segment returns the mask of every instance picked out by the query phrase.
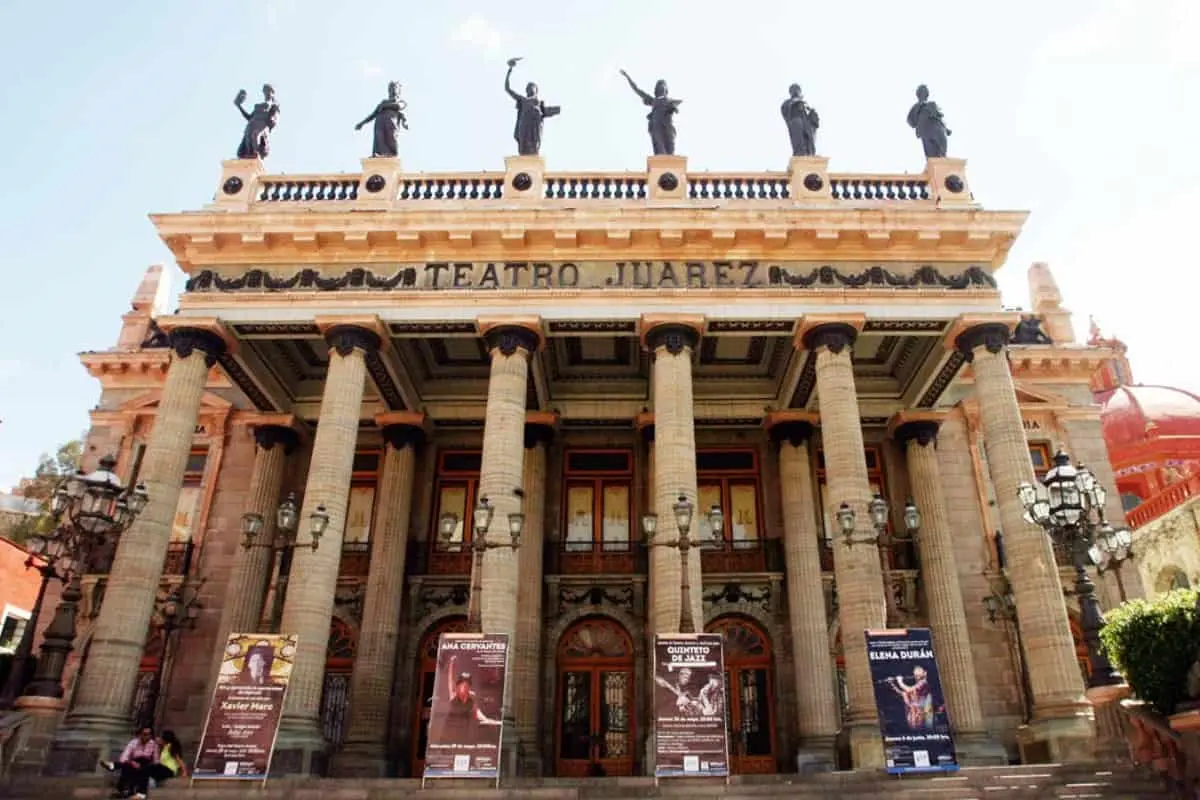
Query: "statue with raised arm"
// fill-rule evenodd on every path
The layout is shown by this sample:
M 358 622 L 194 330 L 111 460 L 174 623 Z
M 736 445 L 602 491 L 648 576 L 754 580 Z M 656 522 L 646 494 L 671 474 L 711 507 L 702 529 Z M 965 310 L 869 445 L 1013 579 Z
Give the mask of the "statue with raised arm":
M 781 105 L 781 113 L 786 124 L 790 138 L 793 156 L 812 156 L 816 154 L 815 141 L 816 132 L 819 125 L 819 118 L 817 112 L 805 103 L 800 86 L 794 83 L 789 88 L 789 96 Z
M 504 89 L 515 102 L 517 114 L 514 132 L 519 155 L 535 156 L 540 154 L 543 126 L 543 119 L 560 114 L 560 106 L 548 106 L 538 97 L 538 86 L 532 82 L 527 83 L 524 96 L 518 94 L 511 88 L 511 75 L 515 66 L 522 58 L 512 58 L 507 61 L 508 69 L 506 75 Z
M 915 131 L 916 136 L 922 141 L 925 157 L 930 158 L 946 158 L 948 147 L 948 137 L 953 133 L 945 125 L 942 113 L 935 102 L 929 101 L 929 89 L 923 84 L 916 89 L 917 102 L 909 111 L 907 119 L 908 123 Z
M 387 88 L 388 96 L 378 104 L 374 111 L 354 127 L 360 131 L 367 123 L 374 122 L 373 135 L 372 157 L 389 157 L 393 158 L 398 156 L 398 132 L 400 128 L 408 130 L 407 120 L 404 113 L 407 103 L 399 97 L 401 86 L 398 81 L 390 81 Z
M 262 86 L 263 100 L 255 104 L 248 112 L 244 106 L 248 93 L 243 89 L 238 92 L 234 102 L 246 122 L 243 137 L 236 152 L 239 159 L 265 159 L 269 153 L 269 133 L 276 125 L 280 109 L 275 100 L 275 91 L 269 83 Z
M 622 69 L 620 73 L 627 81 L 632 89 L 651 110 L 647 117 L 652 147 L 654 155 L 674 155 L 675 151 L 676 130 L 673 120 L 674 115 L 678 112 L 682 100 L 669 98 L 666 80 L 661 79 L 656 82 L 653 97 L 640 89 L 626 71 Z

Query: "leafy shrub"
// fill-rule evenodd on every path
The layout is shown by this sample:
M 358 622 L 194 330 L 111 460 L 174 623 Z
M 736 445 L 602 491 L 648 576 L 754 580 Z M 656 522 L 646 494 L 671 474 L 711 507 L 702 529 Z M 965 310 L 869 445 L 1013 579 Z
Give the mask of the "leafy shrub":
M 1152 600 L 1132 600 L 1107 613 L 1100 636 L 1108 657 L 1122 673 L 1137 696 L 1164 714 L 1173 714 L 1180 703 L 1189 699 L 1188 684 L 1189 672 L 1200 653 L 1200 612 L 1197 608 L 1198 591 L 1194 590 L 1176 590 Z

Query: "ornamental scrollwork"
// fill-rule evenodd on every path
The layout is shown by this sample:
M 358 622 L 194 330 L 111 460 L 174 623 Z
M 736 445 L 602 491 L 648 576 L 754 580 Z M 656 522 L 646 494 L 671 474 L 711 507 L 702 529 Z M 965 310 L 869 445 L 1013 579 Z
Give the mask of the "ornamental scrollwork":
M 841 353 L 853 345 L 858 335 L 857 329 L 852 325 L 845 323 L 830 323 L 815 326 L 803 336 L 803 343 L 806 349 L 814 351 L 824 347 L 836 355 Z
M 564 586 L 559 589 L 558 597 L 560 609 L 573 605 L 609 606 L 627 609 L 632 609 L 634 604 L 634 593 L 632 587 L 605 587 L 601 586 L 581 587 L 570 587 Z
M 527 328 L 519 326 L 506 325 L 491 329 L 484 336 L 485 342 L 489 350 L 498 350 L 502 355 L 509 357 L 515 354 L 520 348 L 529 353 L 534 353 L 538 348 L 539 340 L 537 334 Z
M 930 265 L 921 266 L 909 274 L 895 273 L 881 266 L 872 266 L 856 273 L 844 273 L 835 266 L 827 265 L 814 268 L 806 274 L 794 273 L 785 267 L 771 266 L 768 271 L 770 284 L 810 288 L 816 286 L 841 286 L 851 288 L 860 288 L 870 286 L 884 286 L 896 288 L 913 288 L 936 287 L 959 290 L 975 287 L 994 289 L 998 287 L 993 276 L 978 266 L 969 267 L 962 272 L 944 275 L 936 268 Z
M 193 328 L 179 328 L 169 333 L 170 345 L 175 354 L 185 360 L 197 351 L 204 355 L 205 364 L 210 368 L 216 364 L 218 358 L 225 353 L 226 347 L 224 340 L 216 334 L 206 330 Z
M 700 336 L 696 329 L 687 325 L 675 324 L 663 324 L 653 328 L 646 334 L 646 343 L 649 350 L 653 353 L 661 347 L 665 348 L 669 354 L 676 356 L 682 353 L 685 348 L 695 349 L 699 343 Z
M 349 325 L 338 325 L 329 329 L 325 335 L 325 339 L 330 349 L 345 358 L 357 349 L 367 353 L 376 351 L 381 346 L 381 338 L 374 332 L 360 327 Z
M 1009 327 L 1003 323 L 985 323 L 968 329 L 959 335 L 956 340 L 956 347 L 968 361 L 973 361 L 975 350 L 983 346 L 990 354 L 998 354 L 1004 350 L 1010 339 Z

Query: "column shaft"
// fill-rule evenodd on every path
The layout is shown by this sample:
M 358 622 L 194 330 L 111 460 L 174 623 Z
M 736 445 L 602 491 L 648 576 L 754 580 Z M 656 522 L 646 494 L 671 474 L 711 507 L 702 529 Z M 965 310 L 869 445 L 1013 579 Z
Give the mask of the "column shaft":
M 390 702 L 394 677 L 404 589 L 404 573 L 417 447 L 423 435 L 419 428 L 396 425 L 383 429 L 387 442 L 381 474 L 376 490 L 375 513 L 372 529 L 371 555 L 360 636 L 351 678 L 350 711 L 346 749 L 378 760 L 381 769 L 387 744 Z
M 522 488 L 524 449 L 525 404 L 530 356 L 537 346 L 534 334 L 523 328 L 502 328 L 488 333 L 491 361 L 482 452 L 479 496 L 487 498 L 494 510 L 490 527 L 486 534 L 488 541 L 499 543 L 510 541 L 508 514 L 522 512 L 522 499 L 513 490 Z M 518 582 L 517 554 L 509 547 L 497 547 L 487 551 L 483 558 L 481 614 L 484 632 L 514 634 L 516 630 Z M 507 693 L 511 709 L 512 692 Z
M 258 630 L 272 563 L 272 550 L 267 545 L 240 549 L 235 561 L 216 645 L 219 653 L 223 654 L 225 640 L 230 633 L 253 632 Z M 262 531 L 256 539 L 255 545 L 265 545 L 274 541 L 276 533 L 276 512 L 278 508 L 286 458 L 290 445 L 272 440 L 260 429 L 255 435 L 260 445 L 256 448 L 246 512 L 261 515 L 264 522 Z
M 956 733 L 981 734 L 985 729 L 977 685 L 967 622 L 957 571 L 953 544 L 934 441 L 935 425 L 930 422 L 924 432 L 907 439 L 906 450 L 910 484 L 915 504 L 921 513 L 922 521 L 918 537 L 918 547 L 925 595 L 934 645 L 951 720 Z
M 958 338 L 958 346 L 972 359 L 988 463 L 1004 532 L 1006 556 L 1028 668 L 1033 704 L 1033 727 L 1043 723 L 1047 730 L 1064 728 L 1059 722 L 1082 717 L 1085 727 L 1073 727 L 1061 734 L 1048 733 L 1053 748 L 1055 738 L 1074 739 L 1091 737 L 1091 714 L 1084 697 L 1083 682 L 1076 660 L 1063 594 L 1049 539 L 1041 528 L 1026 521 L 1018 495 L 1018 486 L 1035 478 L 1005 348 L 1008 332 L 1005 326 L 984 325 L 967 331 Z M 1051 752 L 1054 758 L 1073 759 L 1078 750 Z
M 330 349 L 330 358 L 296 538 L 301 543 L 293 552 L 286 597 L 280 627 L 281 633 L 298 635 L 297 651 L 285 704 L 279 749 L 285 749 L 287 744 L 318 745 L 322 742 L 319 718 L 327 644 L 340 563 L 352 469 L 366 377 L 364 353 L 359 345 Z M 322 504 L 330 519 L 316 551 L 307 546 L 311 514 Z
M 875 535 L 868 509 L 871 496 L 851 356 L 856 331 L 848 325 L 834 324 L 816 327 L 805 336 L 805 346 L 815 350 L 817 387 L 827 485 L 827 514 L 833 514 L 841 503 L 846 503 L 857 513 L 855 538 L 861 542 L 850 547 L 838 540 L 833 547 L 836 586 L 848 701 L 844 727 L 848 728 L 854 766 L 860 768 L 881 766 L 884 758 L 879 736 L 872 679 L 866 654 L 865 631 L 886 626 L 886 607 L 878 548 L 869 542 Z
M 74 728 L 92 728 L 102 735 L 127 735 L 130 709 L 144 643 L 154 607 L 179 496 L 209 369 L 224 346 L 216 336 L 205 332 L 177 331 L 172 342 L 175 351 L 166 377 L 153 429 L 146 446 L 140 477 L 150 495 L 148 504 L 130 528 L 121 535 L 99 616 L 90 645 L 87 664 L 80 681 L 64 735 Z M 103 746 L 99 736 L 92 743 Z
M 797 727 L 802 746 L 825 751 L 822 755 L 828 756 L 838 727 L 838 710 L 833 683 L 833 673 L 824 595 L 809 450 L 805 434 L 791 439 L 781 438 L 779 444 L 779 463 L 784 531 L 784 549 L 788 606 L 797 697 Z M 778 426 L 772 433 L 788 434 Z
M 523 760 L 528 767 L 527 772 L 535 772 L 540 762 L 538 751 L 541 648 L 542 643 L 543 557 L 547 445 L 542 440 L 532 437 L 527 429 L 524 463 L 524 507 L 525 521 L 521 547 L 518 553 L 519 585 L 518 589 L 516 633 L 514 640 L 514 718 Z
M 677 325 L 663 325 L 653 329 L 647 338 L 653 357 L 652 374 L 655 423 L 653 507 L 658 519 L 658 536 L 669 541 L 678 536 L 673 508 L 682 493 L 696 508 L 690 536 L 695 540 L 699 530 L 699 515 L 706 512 L 698 507 L 692 366 L 692 355 L 699 338 L 693 329 Z M 679 550 L 661 547 L 650 549 L 650 570 L 651 595 L 654 599 L 650 617 L 653 633 L 679 631 L 681 603 L 681 559 Z M 700 550 L 694 547 L 689 556 L 689 578 L 693 620 L 698 631 L 704 628 Z

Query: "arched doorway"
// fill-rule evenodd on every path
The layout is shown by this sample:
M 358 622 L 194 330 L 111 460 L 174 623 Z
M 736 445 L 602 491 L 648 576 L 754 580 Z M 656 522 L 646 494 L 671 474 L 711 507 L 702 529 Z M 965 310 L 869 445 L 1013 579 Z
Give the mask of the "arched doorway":
M 350 682 L 357 642 L 354 628 L 344 620 L 334 617 L 331 621 L 327 650 L 321 706 L 321 720 L 325 740 L 336 747 L 342 744 L 346 732 Z
M 633 774 L 635 766 L 634 709 L 634 650 L 628 632 L 616 621 L 601 617 L 590 617 L 578 622 L 564 633 L 559 642 L 557 652 L 556 753 L 556 774 L 561 777 L 579 777 L 593 775 L 623 776 Z
M 421 639 L 417 655 L 415 687 L 418 693 L 413 704 L 411 771 L 412 776 L 419 777 L 423 774 L 426 750 L 428 743 L 428 730 L 437 671 L 437 649 L 440 636 L 446 633 L 460 633 L 466 630 L 466 617 L 450 617 L 431 627 Z
M 713 621 L 707 628 L 708 632 L 720 634 L 723 639 L 727 694 L 727 725 L 729 733 L 730 766 L 733 773 L 776 773 L 773 714 L 773 676 L 771 647 L 767 635 L 757 624 L 744 617 L 726 616 Z

